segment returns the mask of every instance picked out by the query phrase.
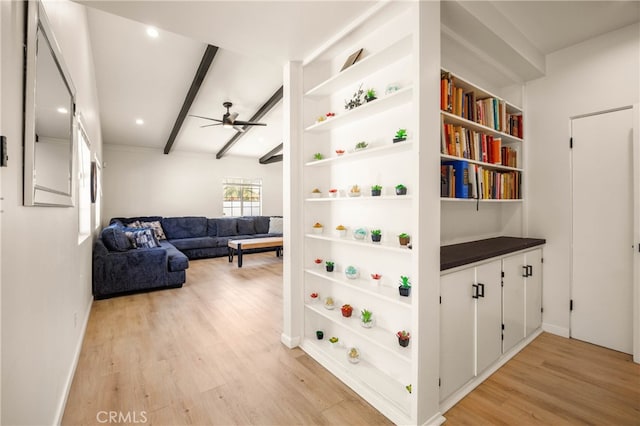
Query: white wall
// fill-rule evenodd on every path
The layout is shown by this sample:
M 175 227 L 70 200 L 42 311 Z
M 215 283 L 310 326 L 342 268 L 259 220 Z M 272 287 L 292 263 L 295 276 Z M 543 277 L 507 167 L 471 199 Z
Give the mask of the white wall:
M 107 223 L 111 217 L 125 217 L 143 215 L 178 216 L 192 215 L 196 216 L 217 217 L 222 216 L 222 179 L 228 177 L 263 178 L 263 215 L 282 215 L 283 209 L 282 162 L 265 165 L 259 164 L 257 159 L 241 157 L 226 156 L 218 161 L 213 154 L 174 151 L 166 155 L 159 149 L 136 148 L 104 144 L 103 172 L 104 215 L 103 222 Z
M 78 208 L 22 207 L 22 179 L 23 42 L 25 3 L 1 1 L 1 42 L 2 128 L 0 133 L 8 137 L 9 166 L 2 169 L 2 244 L 1 273 L 2 377 L 1 424 L 53 424 L 59 422 L 81 344 L 85 324 L 91 304 L 91 238 L 78 243 Z M 83 114 L 85 126 L 92 143 L 93 152 L 101 152 L 101 138 L 97 94 L 94 77 L 93 57 L 90 46 L 85 7 L 68 1 L 46 1 L 45 5 L 52 29 L 56 36 L 77 91 L 77 110 Z
M 547 73 L 545 77 L 529 82 L 526 86 L 526 105 L 525 138 L 528 150 L 528 173 L 529 189 L 528 198 L 529 236 L 547 238 L 547 244 L 544 249 L 544 323 L 547 330 L 567 336 L 570 323 L 569 307 L 570 293 L 571 221 L 570 182 L 569 117 L 632 104 L 639 102 L 640 50 L 640 25 L 636 24 L 553 53 L 547 56 Z

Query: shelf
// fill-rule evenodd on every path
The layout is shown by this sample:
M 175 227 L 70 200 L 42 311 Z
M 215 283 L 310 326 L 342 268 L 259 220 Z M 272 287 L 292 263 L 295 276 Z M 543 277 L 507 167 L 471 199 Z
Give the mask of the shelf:
M 327 96 L 350 84 L 354 84 L 360 80 L 407 56 L 411 53 L 411 37 L 405 37 L 380 51 L 365 57 L 350 67 L 319 84 L 305 93 L 305 96 L 312 98 Z
M 403 348 L 399 346 L 397 337 L 394 332 L 382 328 L 375 325 L 371 328 L 365 328 L 360 325 L 359 312 L 354 311 L 351 317 L 347 318 L 342 316 L 339 306 L 332 310 L 325 309 L 321 303 L 305 304 L 306 309 L 310 310 L 321 316 L 346 329 L 350 332 L 372 343 L 381 349 L 391 353 L 400 359 L 410 364 L 411 361 L 411 351 L 410 347 Z M 324 336 L 328 339 L 330 336 Z
M 495 136 L 501 137 L 504 142 L 518 143 L 522 143 L 523 139 L 499 131 L 475 122 L 453 114 L 445 111 L 440 111 L 441 115 L 443 116 L 446 123 L 454 124 L 462 126 L 469 129 L 475 130 L 480 132 L 489 133 Z
M 441 160 L 452 161 L 464 161 L 473 164 L 479 165 L 485 168 L 494 170 L 503 171 L 510 171 L 523 172 L 523 169 L 500 165 L 498 164 L 493 164 L 461 157 L 454 156 L 445 154 L 441 154 Z
M 351 386 L 359 390 L 364 386 L 368 395 L 376 397 L 381 396 L 405 416 L 409 416 L 410 404 L 410 395 L 405 388 L 406 384 L 398 381 L 366 361 L 367 354 L 362 354 L 363 359 L 357 364 L 350 363 L 347 359 L 347 348 L 332 348 L 327 340 L 321 341 L 305 338 L 302 343 L 302 348 L 331 372 Z
M 306 128 L 304 132 L 309 132 L 318 133 L 328 131 L 353 122 L 363 118 L 372 116 L 403 104 L 410 102 L 412 97 L 412 87 L 410 86 L 379 98 L 377 100 L 364 104 L 359 107 L 337 114 L 333 117 L 321 122 L 316 123 Z
M 385 195 L 383 196 L 377 196 L 375 197 L 371 196 L 349 197 L 350 196 L 332 197 L 310 198 L 305 199 L 306 202 L 326 202 L 349 201 L 354 201 L 361 200 L 359 201 L 374 200 L 391 200 L 395 201 L 402 200 L 411 200 L 413 196 L 409 195 L 404 195 L 400 196 L 396 195 Z
M 473 91 L 476 95 L 476 99 L 496 98 L 504 101 L 507 107 L 507 112 L 511 114 L 518 113 L 522 113 L 522 108 L 521 108 L 510 103 L 503 98 L 483 89 L 454 73 L 442 68 L 441 71 L 450 73 L 454 78 L 457 86 L 463 88 L 465 92 Z
M 304 271 L 309 274 L 324 279 L 331 281 L 355 290 L 375 297 L 394 304 L 407 308 L 411 308 L 411 297 L 404 297 L 399 295 L 397 287 L 374 286 L 370 281 L 362 278 L 351 280 L 344 277 L 341 273 L 335 272 L 330 273 L 323 270 L 304 269 Z
M 304 236 L 308 239 L 314 239 L 335 242 L 363 247 L 371 248 L 377 250 L 384 250 L 388 251 L 397 252 L 410 255 L 412 253 L 411 249 L 397 245 L 390 245 L 382 243 L 372 243 L 369 239 L 361 240 L 350 239 L 346 237 L 345 238 L 331 237 L 315 234 L 307 234 Z
M 386 155 L 404 151 L 411 150 L 413 146 L 413 142 L 409 141 L 402 141 L 404 142 L 392 143 L 375 147 L 370 147 L 363 149 L 346 153 L 342 155 L 323 159 L 321 160 L 316 160 L 305 163 L 305 166 L 310 167 L 316 167 L 327 166 L 336 163 L 348 162 L 365 159 L 374 156 Z
M 479 201 L 482 205 L 482 203 L 520 203 L 524 200 L 520 199 L 480 199 Z M 440 200 L 442 201 L 449 202 L 476 203 L 478 200 L 471 198 L 466 199 L 462 198 L 441 197 Z

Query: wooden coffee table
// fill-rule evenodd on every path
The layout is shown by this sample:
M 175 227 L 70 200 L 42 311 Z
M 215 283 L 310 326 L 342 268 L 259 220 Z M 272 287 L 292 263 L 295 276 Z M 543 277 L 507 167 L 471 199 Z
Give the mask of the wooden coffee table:
M 234 250 L 237 254 L 238 260 L 238 268 L 242 267 L 243 259 L 243 250 L 262 248 L 271 248 L 275 249 L 277 258 L 281 256 L 283 244 L 283 237 L 266 237 L 264 238 L 245 239 L 237 240 L 228 240 L 228 253 L 229 263 L 233 262 Z

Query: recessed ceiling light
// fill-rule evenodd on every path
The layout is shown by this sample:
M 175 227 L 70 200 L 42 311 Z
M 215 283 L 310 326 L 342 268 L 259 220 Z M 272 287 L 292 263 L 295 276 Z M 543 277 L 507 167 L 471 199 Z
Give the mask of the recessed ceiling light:
M 146 31 L 149 37 L 150 36 L 152 38 L 157 38 L 159 35 L 159 33 L 157 29 L 153 27 L 148 27 Z
M 57 109 L 57 113 L 58 112 L 62 114 L 67 114 L 68 112 L 68 110 L 66 108 L 62 107 L 58 107 Z
M 144 120 L 139 118 L 135 120 L 135 123 L 138 125 L 142 125 L 144 124 Z

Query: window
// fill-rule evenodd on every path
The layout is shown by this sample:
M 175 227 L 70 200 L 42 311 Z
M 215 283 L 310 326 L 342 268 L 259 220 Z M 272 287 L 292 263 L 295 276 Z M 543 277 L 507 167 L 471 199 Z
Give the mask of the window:
M 79 242 L 81 242 L 90 235 L 91 229 L 91 210 L 90 187 L 90 172 L 91 166 L 90 143 L 81 125 L 78 125 L 78 148 L 79 192 L 78 198 L 79 218 Z
M 223 181 L 223 216 L 248 216 L 261 215 L 262 199 L 262 179 L 232 178 L 225 178 Z

